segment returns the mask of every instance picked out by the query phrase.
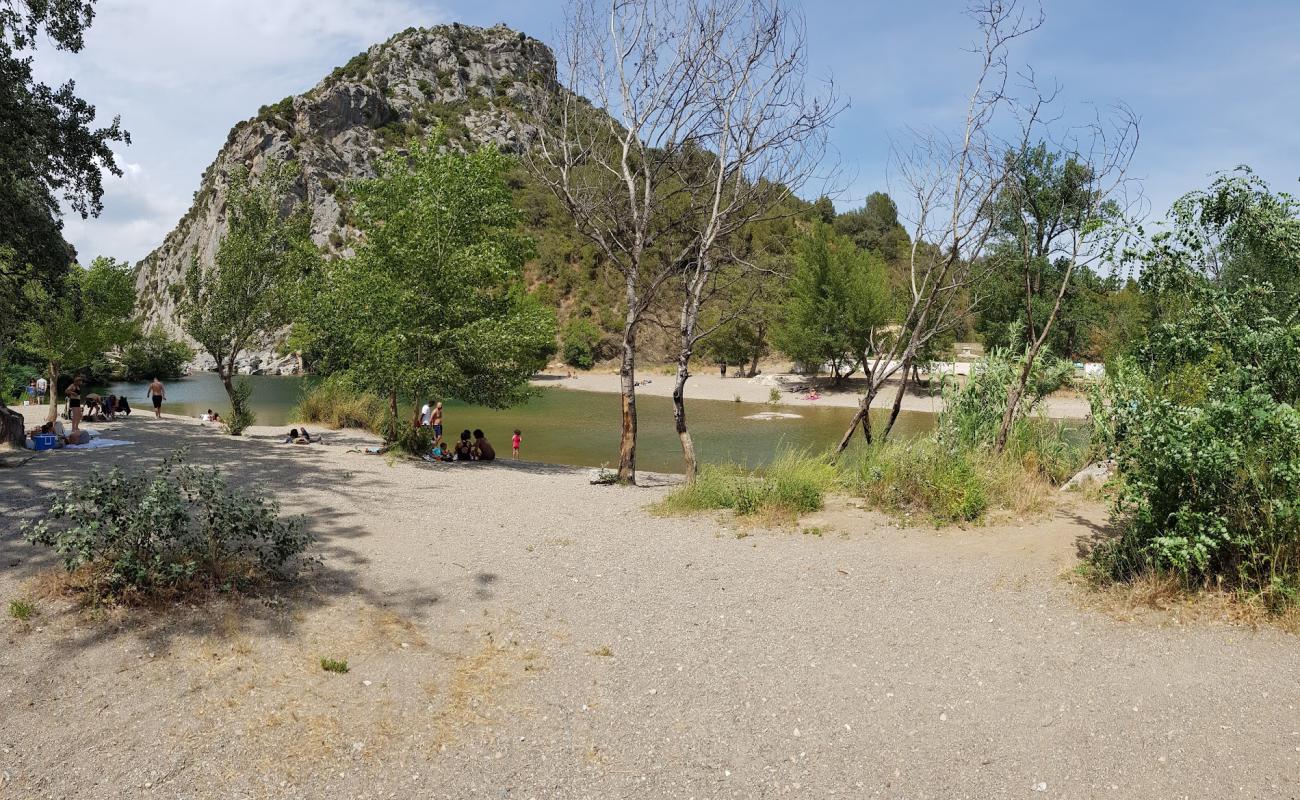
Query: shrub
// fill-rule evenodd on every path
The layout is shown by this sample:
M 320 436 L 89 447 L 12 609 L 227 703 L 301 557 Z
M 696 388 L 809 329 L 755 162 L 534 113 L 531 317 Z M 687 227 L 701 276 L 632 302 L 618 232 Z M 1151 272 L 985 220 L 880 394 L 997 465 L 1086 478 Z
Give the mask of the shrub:
M 326 657 L 322 657 L 320 661 L 321 668 L 325 671 L 340 674 L 344 674 L 350 671 L 346 659 L 335 659 Z
M 295 420 L 320 424 L 333 429 L 349 428 L 362 429 L 377 433 L 381 432 L 388 415 L 387 406 L 382 399 L 374 395 L 358 392 L 341 380 L 329 379 L 313 385 L 303 396 L 292 415 Z
M 563 343 L 563 358 L 565 363 L 581 369 L 591 369 L 595 362 L 595 355 L 602 336 L 600 329 L 587 318 L 575 317 L 565 324 L 562 335 Z
M 1010 452 L 999 455 L 987 448 L 956 446 L 932 435 L 909 441 L 891 441 L 849 451 L 840 462 L 841 485 L 847 490 L 860 495 L 873 505 L 888 512 L 919 515 L 939 525 L 981 522 L 990 510 L 1000 509 L 1023 515 L 1040 511 L 1049 504 L 1054 485 L 1040 470 L 1027 468 L 1022 457 Z
M 227 434 L 233 436 L 239 436 L 256 421 L 256 415 L 250 407 L 251 385 L 248 380 L 240 380 L 234 384 L 234 391 L 231 397 L 232 410 L 223 427 Z
M 768 514 L 776 516 L 795 516 L 823 508 L 824 495 L 836 482 L 836 470 L 827 459 L 787 450 L 763 471 L 750 473 L 736 465 L 703 465 L 694 483 L 686 485 L 669 495 L 658 507 L 663 513 L 686 513 L 703 510 L 729 509 L 741 516 Z
M 28 601 L 20 599 L 12 599 L 9 603 L 8 608 L 9 614 L 12 618 L 21 622 L 28 621 L 35 613 L 36 608 L 34 604 Z
M 127 473 L 116 467 L 105 475 L 96 468 L 53 498 L 47 513 L 37 522 L 23 526 L 27 541 L 55 548 L 69 572 L 81 570 L 89 576 L 85 587 L 93 599 L 121 600 L 169 594 L 192 588 L 224 588 L 251 582 L 292 577 L 312 539 L 299 519 L 281 519 L 277 502 L 263 493 L 231 487 L 219 470 L 184 464 L 180 451 L 151 469 Z
M 1121 478 L 1111 513 L 1120 535 L 1093 550 L 1092 563 L 1109 578 L 1125 581 L 1169 574 L 1191 587 L 1209 584 L 1242 592 L 1278 610 L 1300 598 L 1300 401 L 1300 327 L 1295 316 L 1296 264 L 1300 262 L 1300 203 L 1244 172 L 1220 177 L 1207 192 L 1195 192 L 1174 203 L 1169 226 L 1140 251 L 1142 294 L 1147 297 L 1151 323 L 1130 354 L 1108 366 L 1106 382 L 1093 400 L 1099 437 L 1115 460 Z

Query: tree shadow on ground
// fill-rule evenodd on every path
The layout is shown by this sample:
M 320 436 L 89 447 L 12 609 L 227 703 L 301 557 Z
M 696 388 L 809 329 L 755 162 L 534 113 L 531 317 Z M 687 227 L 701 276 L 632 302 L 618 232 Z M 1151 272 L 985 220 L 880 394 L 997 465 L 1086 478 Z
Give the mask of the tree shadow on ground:
M 28 544 L 20 533 L 23 523 L 39 518 L 53 495 L 69 482 L 118 466 L 127 471 L 152 468 L 182 445 L 187 446 L 186 463 L 219 466 L 233 485 L 267 491 L 277 497 L 288 515 L 302 514 L 316 541 L 307 554 L 318 560 L 293 581 L 267 585 L 256 592 L 237 596 L 215 593 L 106 613 L 65 604 L 66 631 L 55 646 L 63 654 L 83 651 L 120 634 L 133 634 L 155 651 L 165 651 L 176 640 L 229 631 L 232 613 L 239 632 L 282 638 L 292 637 L 309 612 L 350 600 L 389 610 L 409 618 L 428 614 L 452 586 L 414 585 L 380 591 L 363 583 L 360 575 L 368 560 L 354 542 L 371 533 L 325 505 L 335 495 L 365 507 L 367 496 L 389 484 L 384 475 L 355 471 L 337 459 L 313 458 L 324 448 L 346 448 L 351 439 L 341 436 L 334 445 L 276 445 L 262 438 L 222 436 L 212 429 L 166 419 L 132 421 L 111 434 L 133 445 L 86 451 L 66 449 L 42 453 L 18 470 L 0 470 L 0 590 L 16 596 L 25 582 L 62 568 L 53 550 Z M 473 584 L 484 589 L 485 583 L 467 575 L 468 594 L 484 601 L 492 594 L 473 592 Z M 317 502 L 315 492 L 327 492 L 328 499 Z
M 1087 560 L 1096 548 L 1107 542 L 1119 538 L 1121 531 L 1114 524 L 1109 521 L 1102 523 L 1078 513 L 1071 511 L 1063 514 L 1084 529 L 1075 539 L 1076 556 L 1081 560 Z

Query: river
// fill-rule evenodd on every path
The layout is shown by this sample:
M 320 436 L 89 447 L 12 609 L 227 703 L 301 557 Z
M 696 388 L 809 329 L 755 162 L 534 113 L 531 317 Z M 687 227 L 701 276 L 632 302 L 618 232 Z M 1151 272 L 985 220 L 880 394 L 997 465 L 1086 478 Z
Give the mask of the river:
M 450 401 L 445 403 L 446 435 L 455 435 L 462 429 L 482 428 L 501 454 L 508 454 L 510 436 L 515 427 L 522 429 L 522 457 L 531 461 L 588 466 L 616 465 L 618 459 L 619 399 L 617 395 L 546 387 L 527 403 L 502 411 Z M 819 407 L 788 407 L 718 401 L 688 400 L 688 417 L 702 463 L 734 462 L 753 467 L 762 466 L 786 448 L 822 451 L 835 444 L 854 412 L 851 408 Z M 639 398 L 638 468 L 672 473 L 681 469 L 680 446 L 674 430 L 670 399 L 643 395 Z M 261 425 L 287 425 L 309 377 L 250 376 L 253 408 Z M 198 373 L 188 378 L 167 383 L 166 413 L 196 416 L 211 408 L 225 414 L 230 409 L 218 377 L 211 373 Z M 895 429 L 898 436 L 913 436 L 933 428 L 933 414 L 903 411 Z M 100 392 L 126 395 L 138 413 L 151 411 L 145 396 L 146 383 L 114 383 Z M 796 418 L 771 417 L 789 414 Z

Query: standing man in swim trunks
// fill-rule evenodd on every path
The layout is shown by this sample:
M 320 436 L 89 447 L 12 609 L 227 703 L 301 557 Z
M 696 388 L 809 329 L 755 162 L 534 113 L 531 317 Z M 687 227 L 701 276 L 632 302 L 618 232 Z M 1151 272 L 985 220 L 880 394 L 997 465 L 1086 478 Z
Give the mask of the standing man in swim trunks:
M 162 403 L 165 398 L 165 388 L 162 382 L 155 377 L 149 385 L 147 392 L 147 396 L 151 399 L 155 414 L 155 418 L 161 419 L 161 407 Z
M 434 433 L 434 442 L 438 442 L 442 440 L 443 417 L 443 403 L 440 401 L 435 404 L 431 414 L 430 420 Z

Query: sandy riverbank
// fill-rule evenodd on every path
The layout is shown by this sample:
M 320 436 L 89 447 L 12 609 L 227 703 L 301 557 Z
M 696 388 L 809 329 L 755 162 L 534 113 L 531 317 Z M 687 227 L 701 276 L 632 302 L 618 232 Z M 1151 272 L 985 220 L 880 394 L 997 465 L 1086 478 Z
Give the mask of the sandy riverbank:
M 796 530 L 738 530 L 728 519 L 656 517 L 645 508 L 667 489 L 590 486 L 585 471 L 530 463 L 435 464 L 362 455 L 365 434 L 332 434 L 323 446 L 276 445 L 277 427 L 232 440 L 195 421 L 137 415 L 104 433 L 133 443 L 112 449 L 40 453 L 18 469 L 0 469 L 0 600 L 37 596 L 38 613 L 29 624 L 0 619 L 0 797 L 351 798 L 1154 797 L 1291 797 L 1300 792 L 1299 647 L 1283 632 L 1170 620 L 1121 622 L 1083 606 L 1079 591 L 1059 578 L 1105 525 L 1102 507 L 1072 500 L 1048 518 L 965 531 L 914 530 L 840 500 Z M 149 610 L 84 612 L 38 591 L 57 558 L 22 542 L 17 531 L 55 487 L 96 467 L 148 465 L 184 444 L 194 461 L 221 466 L 237 481 L 276 493 L 289 513 L 306 514 L 322 563 L 297 587 L 266 598 Z M 320 657 L 348 659 L 347 675 L 323 673 Z
M 848 380 L 840 387 L 833 387 L 828 379 L 817 380 L 818 400 L 807 400 L 809 381 L 805 376 L 790 374 L 762 374 L 754 378 L 722 377 L 716 373 L 693 375 L 685 386 L 688 399 L 768 403 L 772 389 L 776 388 L 780 394 L 779 404 L 786 406 L 812 406 L 857 407 L 861 400 L 863 385 L 861 378 Z M 615 394 L 619 392 L 619 377 L 616 373 L 594 372 L 576 372 L 572 378 L 564 372 L 547 372 L 534 379 L 534 385 Z M 1058 419 L 1086 419 L 1091 412 L 1087 399 L 1072 393 L 1060 393 L 1047 398 L 1041 406 L 1048 417 Z M 661 369 L 642 371 L 637 392 L 652 396 L 671 397 L 675 378 Z M 944 401 L 938 396 L 913 391 L 904 396 L 902 410 L 936 413 L 942 409 Z M 888 408 L 893 405 L 894 391 L 892 387 L 874 400 L 873 407 Z

